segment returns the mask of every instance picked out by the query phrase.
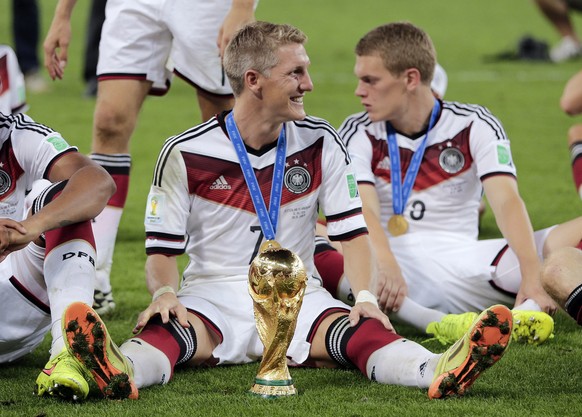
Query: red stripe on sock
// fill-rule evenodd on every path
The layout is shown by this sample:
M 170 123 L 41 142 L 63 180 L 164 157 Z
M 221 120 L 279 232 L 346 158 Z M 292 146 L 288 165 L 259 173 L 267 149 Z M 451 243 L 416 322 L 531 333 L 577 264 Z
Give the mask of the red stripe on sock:
M 361 324 L 351 337 L 347 344 L 346 351 L 348 357 L 355 366 L 365 375 L 367 375 L 366 369 L 366 365 L 371 354 L 389 344 L 402 338 L 400 335 L 388 331 L 379 320 L 373 319 L 369 319 Z
M 323 281 L 324 288 L 330 292 L 335 298 L 339 298 L 338 289 L 340 282 L 344 272 L 343 255 L 337 251 L 329 249 L 319 252 L 314 255 L 314 263 Z
M 137 338 L 143 340 L 162 352 L 164 353 L 169 360 L 171 365 L 172 373 L 175 365 L 179 359 L 180 353 L 180 347 L 178 343 L 171 333 L 161 326 L 149 324 L 146 325 Z
M 74 240 L 83 240 L 89 243 L 95 249 L 95 243 L 92 228 L 90 221 L 82 221 L 84 222 L 77 223 L 67 226 L 45 232 L 46 251 L 47 255 L 52 249 L 61 244 Z
M 115 207 L 122 208 L 124 207 L 127 198 L 129 185 L 129 173 L 127 174 L 113 174 L 111 175 L 116 185 L 117 189 L 116 191 L 110 199 L 108 205 Z

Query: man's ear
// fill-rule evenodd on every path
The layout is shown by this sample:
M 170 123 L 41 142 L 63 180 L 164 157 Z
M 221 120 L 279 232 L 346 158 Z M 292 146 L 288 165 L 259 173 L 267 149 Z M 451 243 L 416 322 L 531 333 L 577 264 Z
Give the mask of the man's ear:
M 261 84 L 260 80 L 262 76 L 258 71 L 254 70 L 250 69 L 252 70 L 247 70 L 244 75 L 244 78 L 245 84 L 249 89 L 250 90 L 256 93 L 260 92 L 261 88 Z
M 405 81 L 408 90 L 409 89 L 414 89 L 416 88 L 422 83 L 420 71 L 416 68 L 409 68 L 404 71 Z

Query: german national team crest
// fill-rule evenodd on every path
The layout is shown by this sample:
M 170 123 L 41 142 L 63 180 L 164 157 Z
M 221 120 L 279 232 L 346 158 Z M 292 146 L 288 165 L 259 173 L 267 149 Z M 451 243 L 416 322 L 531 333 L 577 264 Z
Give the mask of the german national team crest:
M 291 167 L 287 170 L 285 174 L 284 181 L 286 188 L 291 192 L 295 194 L 299 194 L 304 192 L 310 188 L 311 182 L 311 176 L 307 169 L 302 166 L 297 165 Z
M 462 152 L 458 148 L 450 146 L 452 147 L 447 147 L 442 150 L 439 156 L 439 163 L 442 169 L 446 172 L 450 174 L 454 174 L 460 171 L 463 167 L 465 163 L 465 158 Z
M 4 195 L 10 188 L 12 184 L 11 178 L 10 177 L 7 172 L 3 171 L 5 170 L 0 170 L 0 195 Z

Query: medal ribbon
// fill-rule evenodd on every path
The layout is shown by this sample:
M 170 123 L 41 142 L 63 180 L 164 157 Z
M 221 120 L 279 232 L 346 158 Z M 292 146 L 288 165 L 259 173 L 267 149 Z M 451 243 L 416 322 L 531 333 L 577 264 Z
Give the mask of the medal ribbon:
M 227 115 L 225 120 L 227 131 L 236 151 L 244 178 L 250 193 L 255 210 L 259 219 L 260 225 L 266 240 L 273 240 L 275 239 L 280 207 L 286 155 L 286 142 L 285 125 L 284 123 L 278 139 L 275 161 L 273 172 L 271 193 L 270 194 L 270 204 L 268 212 L 253 168 L 250 162 L 244 143 L 234 120 L 233 111 Z
M 387 136 L 387 141 L 390 157 L 390 162 L 393 202 L 392 202 L 394 214 L 401 216 L 403 212 L 418 173 L 425 150 L 429 132 L 433 128 L 440 109 L 440 102 L 435 98 L 435 103 L 433 107 L 427 131 L 419 147 L 413 155 L 409 166 L 405 175 L 404 182 L 402 183 L 401 167 L 399 150 L 396 138 L 396 132 L 389 122 L 386 122 Z

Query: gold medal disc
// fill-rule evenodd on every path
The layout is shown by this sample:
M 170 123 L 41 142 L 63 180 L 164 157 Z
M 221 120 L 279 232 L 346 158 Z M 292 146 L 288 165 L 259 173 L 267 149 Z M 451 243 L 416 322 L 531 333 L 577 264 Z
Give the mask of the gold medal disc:
M 402 235 L 406 233 L 408 229 L 408 223 L 406 219 L 405 219 L 403 215 L 395 215 L 389 218 L 388 225 L 388 230 L 392 236 L 398 236 Z
M 268 240 L 263 243 L 262 244 L 260 248 L 259 253 L 261 253 L 265 251 L 270 249 L 274 249 L 281 248 L 281 245 L 277 242 L 274 240 Z

